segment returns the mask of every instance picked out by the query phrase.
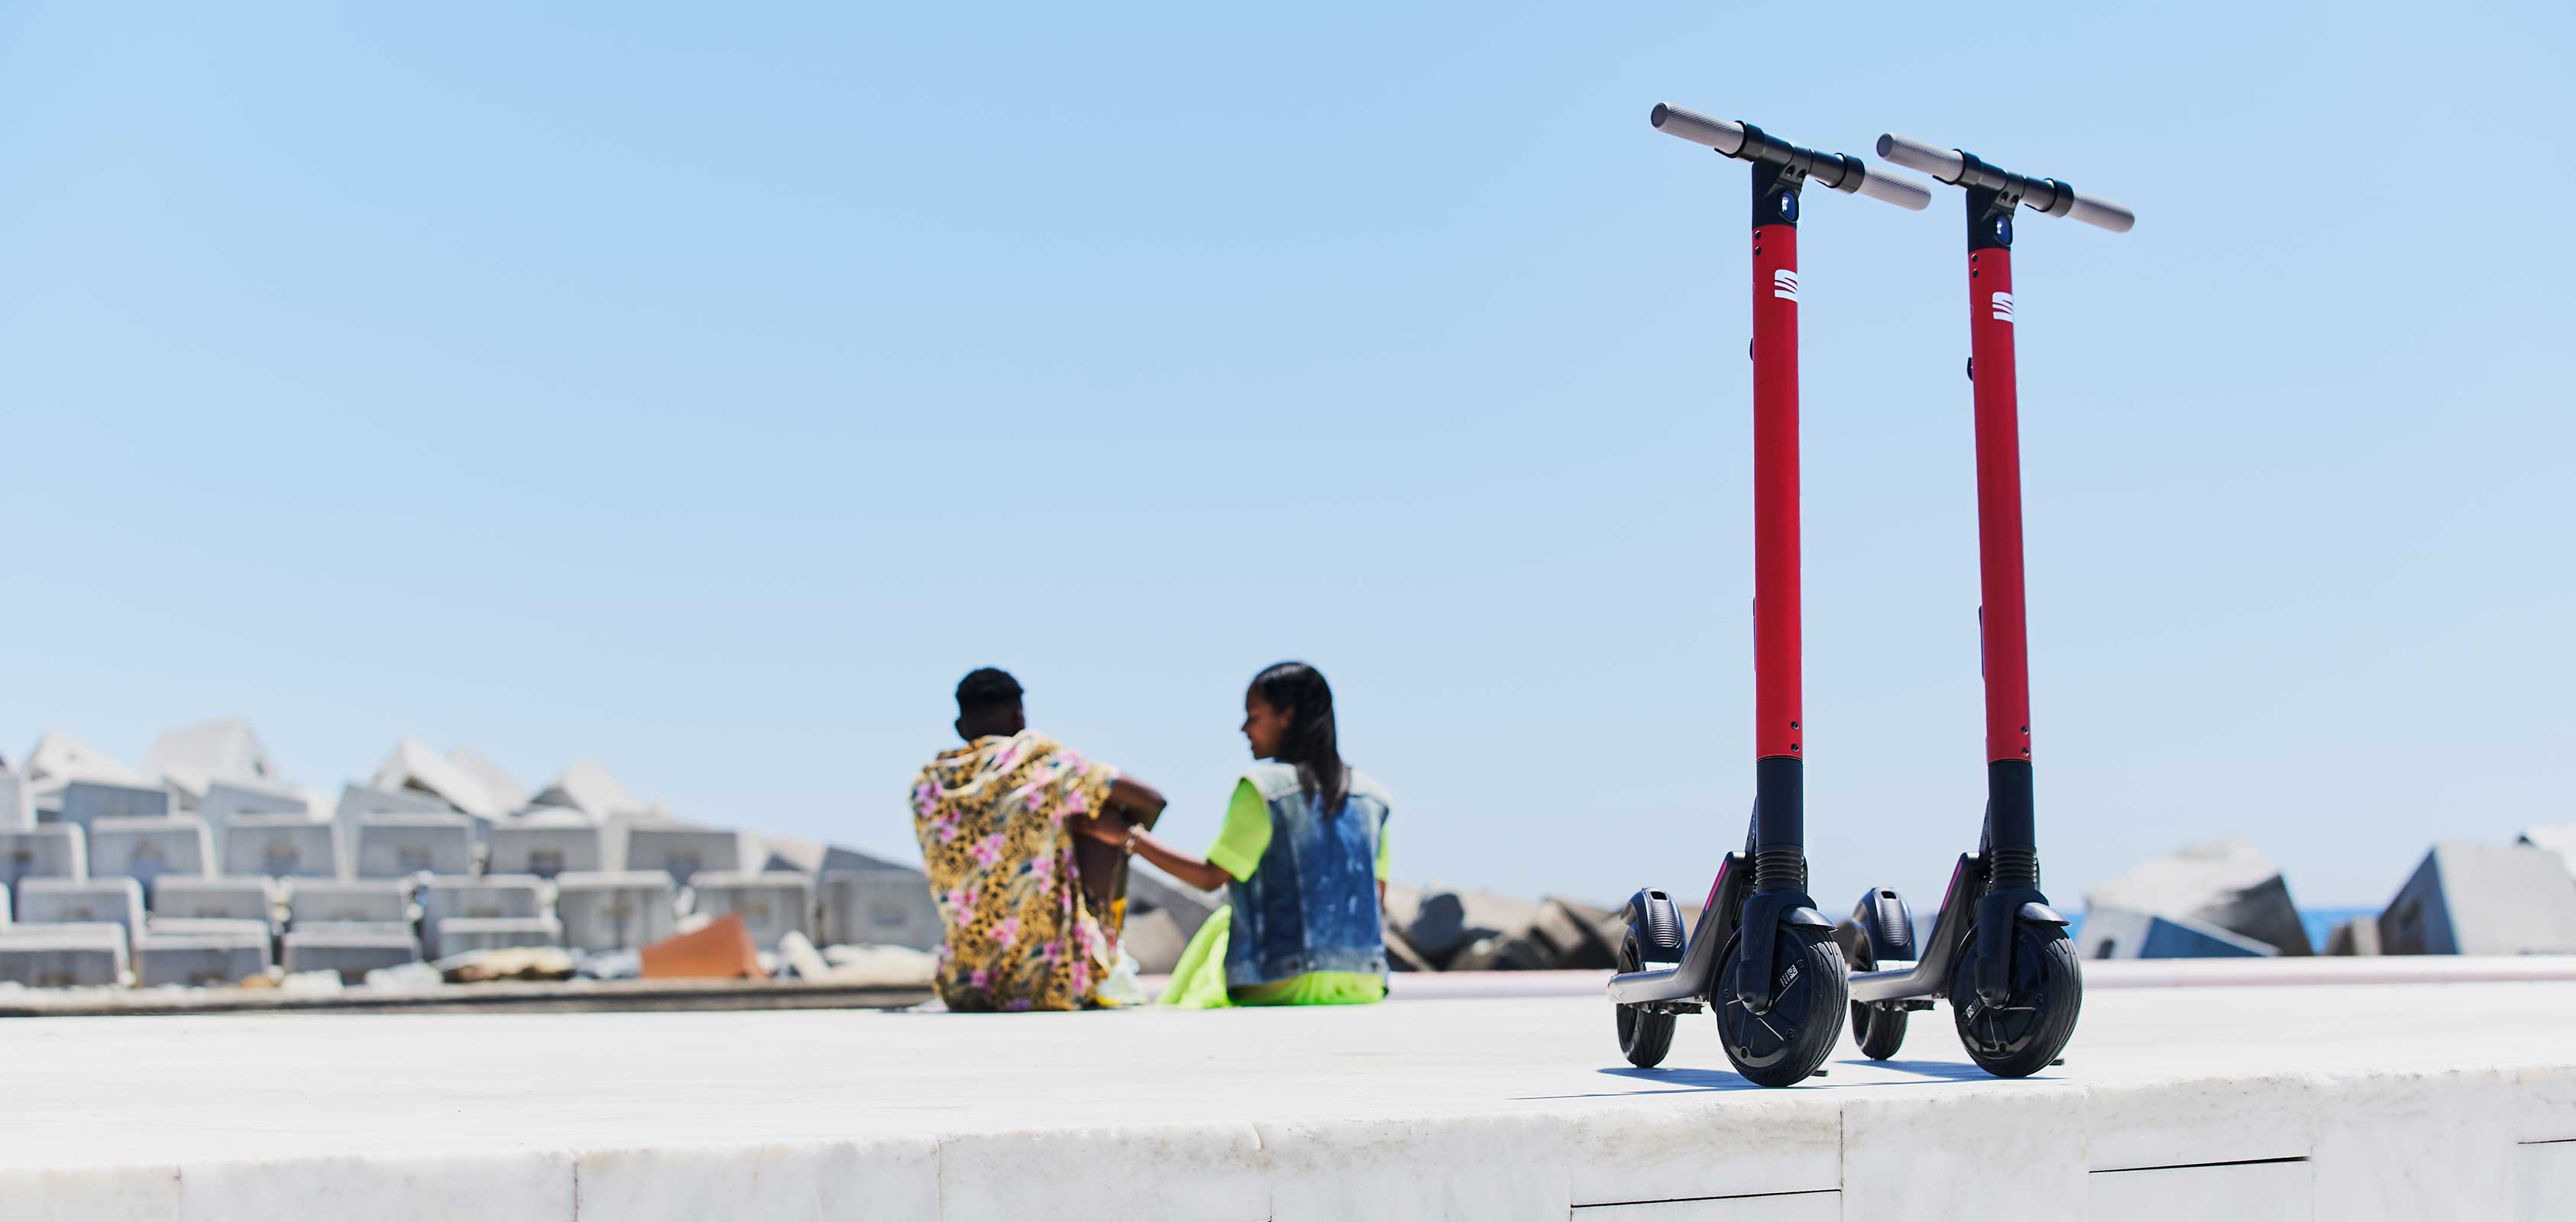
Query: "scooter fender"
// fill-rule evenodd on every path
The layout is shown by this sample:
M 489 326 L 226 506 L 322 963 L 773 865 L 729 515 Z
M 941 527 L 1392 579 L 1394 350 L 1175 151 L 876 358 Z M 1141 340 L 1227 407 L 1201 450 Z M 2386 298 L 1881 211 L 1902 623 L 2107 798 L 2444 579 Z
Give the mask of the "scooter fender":
M 1979 1000 L 1990 1006 L 2006 1004 L 2010 998 L 2012 948 L 2019 925 L 2026 920 L 2063 926 L 2067 922 L 2049 906 L 2046 897 L 2035 888 L 2015 887 L 1994 889 L 1978 901 L 1977 911 L 1974 982 Z
M 2027 923 L 2051 925 L 2063 928 L 2072 923 L 2047 904 L 2038 902 L 2023 903 L 2019 911 L 2019 919 Z
M 1683 957 L 1685 940 L 1678 909 L 1666 893 L 1651 888 L 1639 890 L 1628 902 L 1624 913 L 1627 923 L 1637 933 L 1642 959 L 1650 962 L 1679 963 Z
M 1746 901 L 1738 937 L 1737 961 L 1722 968 L 1722 991 L 1756 1014 L 1767 1012 L 1775 1000 L 1778 983 L 1774 978 L 1774 931 L 1783 926 L 1803 926 L 1831 930 L 1833 925 L 1816 910 L 1815 901 L 1801 890 L 1781 890 L 1757 893 Z

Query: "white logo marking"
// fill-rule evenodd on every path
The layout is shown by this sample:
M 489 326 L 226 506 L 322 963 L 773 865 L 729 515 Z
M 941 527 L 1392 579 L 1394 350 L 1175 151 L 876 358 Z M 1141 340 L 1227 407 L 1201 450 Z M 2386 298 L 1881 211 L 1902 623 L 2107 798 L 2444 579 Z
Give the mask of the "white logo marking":
M 1793 269 L 1776 269 L 1773 278 L 1774 296 L 1794 302 L 1798 300 L 1797 291 L 1797 274 Z
M 2008 322 L 2013 322 L 2013 303 L 2011 294 L 2007 292 L 1994 292 L 1991 299 L 1993 319 Z

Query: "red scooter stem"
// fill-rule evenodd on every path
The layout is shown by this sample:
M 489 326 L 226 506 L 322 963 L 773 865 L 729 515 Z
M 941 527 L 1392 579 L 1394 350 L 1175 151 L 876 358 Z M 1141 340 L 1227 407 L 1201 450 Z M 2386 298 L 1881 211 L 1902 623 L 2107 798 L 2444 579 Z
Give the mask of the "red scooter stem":
M 2031 760 L 2028 662 L 2010 249 L 1997 246 L 1970 250 L 1971 341 L 1981 592 L 1981 620 L 1986 719 L 1986 751 L 1990 762 Z
M 1775 224 L 1752 229 L 1752 312 L 1756 720 L 1756 756 L 1798 758 L 1802 739 L 1802 656 L 1801 629 L 1797 231 L 1793 224 Z

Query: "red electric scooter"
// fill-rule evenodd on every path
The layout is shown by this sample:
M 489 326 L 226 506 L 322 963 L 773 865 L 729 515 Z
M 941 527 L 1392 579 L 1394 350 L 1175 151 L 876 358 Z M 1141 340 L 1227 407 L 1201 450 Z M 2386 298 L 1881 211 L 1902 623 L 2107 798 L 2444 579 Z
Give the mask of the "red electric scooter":
M 1676 905 L 1664 891 L 1641 890 L 1629 902 L 1617 977 L 1609 984 L 1621 1051 L 1637 1067 L 1654 1067 L 1668 1053 L 1678 1015 L 1712 1007 L 1727 1056 L 1741 1075 L 1763 1086 L 1788 1086 L 1815 1073 L 1841 1032 L 1846 1001 L 1845 966 L 1832 929 L 1806 892 L 1802 786 L 1799 518 L 1797 225 L 1801 187 L 1808 181 L 1920 211 L 1931 199 L 1923 185 L 1865 168 L 1860 158 L 1795 147 L 1756 128 L 1658 104 L 1650 115 L 1654 127 L 1750 164 L 1755 527 L 1756 795 L 1746 851 L 1725 856 L 1694 930 L 1685 939 Z
M 2129 209 L 2076 192 L 2062 181 L 2012 174 L 1968 154 L 1886 134 L 1877 141 L 1878 156 L 1965 189 L 1981 579 L 1988 797 L 1980 852 L 1960 857 L 1926 944 L 1916 952 L 1910 913 L 1895 890 L 1867 892 L 1836 938 L 1856 971 L 1848 983 L 1853 1032 L 1866 1056 L 1890 1058 L 1902 1044 L 1908 1010 L 1930 1009 L 1936 996 L 1951 998 L 1958 1034 L 1974 1062 L 1996 1076 L 2022 1078 L 2056 1061 L 2074 1031 L 2082 1000 L 2082 977 L 2065 925 L 2041 891 L 2033 798 L 2010 253 L 2015 205 L 2125 233 L 2136 219 Z

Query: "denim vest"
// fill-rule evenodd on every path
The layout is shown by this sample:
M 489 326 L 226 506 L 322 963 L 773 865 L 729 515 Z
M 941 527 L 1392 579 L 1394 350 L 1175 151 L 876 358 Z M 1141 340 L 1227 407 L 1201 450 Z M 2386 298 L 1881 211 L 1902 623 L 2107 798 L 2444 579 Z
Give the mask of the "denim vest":
M 1250 878 L 1229 884 L 1233 915 L 1226 956 L 1226 977 L 1229 988 L 1269 983 L 1316 971 L 1387 973 L 1374 871 L 1379 840 L 1390 811 L 1390 797 L 1373 779 L 1353 768 L 1348 795 L 1341 812 L 1330 817 L 1302 794 L 1293 765 L 1264 762 L 1243 774 L 1266 801 L 1273 837 Z

